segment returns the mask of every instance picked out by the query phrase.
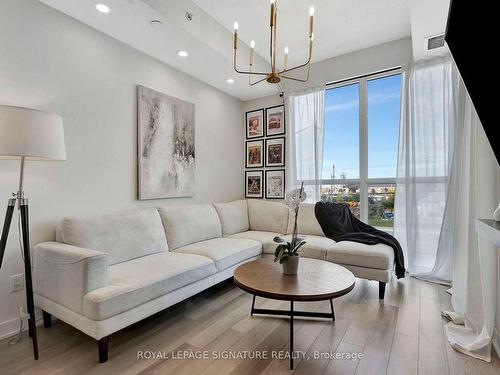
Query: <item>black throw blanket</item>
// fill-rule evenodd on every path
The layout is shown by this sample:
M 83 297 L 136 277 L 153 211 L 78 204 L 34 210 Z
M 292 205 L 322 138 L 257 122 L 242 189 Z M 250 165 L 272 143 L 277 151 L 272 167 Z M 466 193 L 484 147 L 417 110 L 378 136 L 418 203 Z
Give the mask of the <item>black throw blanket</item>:
M 395 266 L 395 270 L 397 278 L 403 278 L 405 275 L 404 258 L 401 246 L 397 240 L 391 235 L 364 223 L 356 218 L 351 212 L 348 206 L 342 204 L 317 202 L 315 206 L 315 215 L 326 237 L 338 242 L 343 241 L 350 241 L 370 245 L 382 243 L 392 247 L 394 251 Z

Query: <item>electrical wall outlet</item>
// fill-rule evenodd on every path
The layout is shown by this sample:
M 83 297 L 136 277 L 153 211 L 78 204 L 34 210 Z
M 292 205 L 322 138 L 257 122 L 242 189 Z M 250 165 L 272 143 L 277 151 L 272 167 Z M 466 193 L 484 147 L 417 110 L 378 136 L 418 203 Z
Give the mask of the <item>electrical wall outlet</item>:
M 11 275 L 10 278 L 10 292 L 12 293 L 22 291 L 24 290 L 24 284 L 25 286 L 24 278 L 24 274 L 18 274 L 16 275 Z

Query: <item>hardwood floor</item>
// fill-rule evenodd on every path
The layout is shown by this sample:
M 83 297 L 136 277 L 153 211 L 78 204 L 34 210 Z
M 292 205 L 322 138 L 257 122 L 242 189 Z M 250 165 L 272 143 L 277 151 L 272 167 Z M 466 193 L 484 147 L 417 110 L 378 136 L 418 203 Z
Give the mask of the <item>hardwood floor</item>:
M 17 345 L 8 345 L 6 340 L 0 342 L 0 374 L 7 374 L 213 374 L 289 374 L 288 358 L 270 358 L 273 351 L 284 355 L 288 349 L 289 327 L 287 318 L 254 316 L 249 315 L 252 297 L 228 281 L 112 336 L 110 340 L 109 362 L 98 364 L 96 341 L 64 323 L 56 321 L 50 329 L 39 328 L 40 360 L 35 362 L 31 356 L 31 347 L 27 335 Z M 353 291 L 335 301 L 336 321 L 305 319 L 297 319 L 295 326 L 295 349 L 306 354 L 296 359 L 294 374 L 451 374 L 500 374 L 500 360 L 495 356 L 491 364 L 464 355 L 452 349 L 444 336 L 444 320 L 440 315 L 441 309 L 450 309 L 450 298 L 445 287 L 407 277 L 404 281 L 393 280 L 387 287 L 385 301 L 378 300 L 378 283 L 358 280 Z M 138 351 L 153 351 L 157 353 L 209 353 L 208 357 L 200 359 L 138 359 Z M 266 359 L 245 358 L 214 359 L 211 353 L 238 353 L 250 355 L 252 350 L 269 355 Z M 298 309 L 329 312 L 329 302 L 316 303 L 296 303 Z M 288 308 L 288 303 L 257 298 L 256 308 Z M 363 359 L 329 359 L 320 353 L 363 353 Z

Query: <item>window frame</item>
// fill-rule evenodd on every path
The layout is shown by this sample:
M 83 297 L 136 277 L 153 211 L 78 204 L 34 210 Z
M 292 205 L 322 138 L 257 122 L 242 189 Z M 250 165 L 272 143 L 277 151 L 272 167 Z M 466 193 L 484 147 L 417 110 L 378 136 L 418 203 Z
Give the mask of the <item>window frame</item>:
M 368 178 L 368 81 L 398 75 L 402 75 L 402 68 L 400 67 L 363 76 L 331 83 L 326 85 L 326 90 L 333 89 L 354 84 L 359 84 L 359 179 L 334 179 L 308 180 L 304 181 L 304 185 L 318 185 L 350 184 L 359 184 L 360 194 L 360 220 L 368 224 L 368 187 L 372 185 L 396 184 L 396 176 L 389 178 Z M 387 230 L 390 228 L 382 228 L 381 229 Z

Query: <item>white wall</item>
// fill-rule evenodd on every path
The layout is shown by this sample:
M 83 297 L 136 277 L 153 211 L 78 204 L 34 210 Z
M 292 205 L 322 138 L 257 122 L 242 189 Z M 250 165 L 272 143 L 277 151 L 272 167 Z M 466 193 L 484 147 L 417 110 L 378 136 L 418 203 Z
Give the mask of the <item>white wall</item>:
M 412 61 L 412 49 L 411 38 L 404 38 L 398 40 L 339 56 L 315 63 L 311 65 L 311 73 L 309 81 L 305 83 L 290 81 L 286 81 L 284 88 L 286 92 L 294 91 L 310 87 L 318 86 L 335 81 L 342 80 L 391 68 L 403 65 Z
M 32 243 L 53 239 L 55 226 L 63 216 L 190 202 L 226 201 L 243 197 L 243 159 L 242 146 L 244 135 L 242 102 L 102 34 L 34 0 L 0 0 L 0 104 L 16 105 L 40 109 L 61 114 L 64 120 L 68 161 L 64 162 L 28 162 L 25 189 L 30 200 Z M 148 201 L 136 201 L 136 87 L 137 83 L 194 103 L 196 107 L 196 185 L 194 198 Z M 18 309 L 24 300 L 24 293 L 9 293 L 10 275 L 22 272 L 22 264 L 17 244 L 17 229 L 13 224 L 0 276 L 0 336 L 17 328 Z M 13 161 L 0 161 L 0 199 L 0 216 L 3 223 L 4 207 L 11 192 L 17 189 L 18 162 Z

